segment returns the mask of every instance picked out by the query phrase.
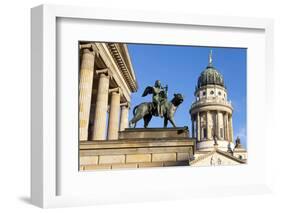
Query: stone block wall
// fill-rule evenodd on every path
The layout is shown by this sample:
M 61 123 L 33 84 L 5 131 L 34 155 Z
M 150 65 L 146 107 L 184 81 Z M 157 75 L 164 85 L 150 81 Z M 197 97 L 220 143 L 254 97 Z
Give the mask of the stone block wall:
M 96 141 L 80 142 L 80 171 L 103 169 L 123 169 L 153 167 L 178 166 L 186 166 L 189 164 L 189 160 L 193 158 L 195 141 L 192 139 L 167 139 L 163 140 L 159 139 L 141 139 L 135 140 L 131 139 L 129 140 L 107 141 Z

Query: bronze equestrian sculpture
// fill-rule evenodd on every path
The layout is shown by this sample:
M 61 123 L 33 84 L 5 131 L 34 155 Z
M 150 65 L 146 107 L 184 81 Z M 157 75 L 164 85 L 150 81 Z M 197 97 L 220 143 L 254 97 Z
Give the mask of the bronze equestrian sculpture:
M 154 116 L 159 117 L 164 117 L 164 128 L 166 128 L 169 120 L 173 127 L 176 127 L 174 119 L 174 114 L 178 106 L 182 103 L 184 99 L 181 93 L 174 94 L 173 100 L 169 101 L 167 99 L 167 86 L 163 88 L 159 80 L 158 79 L 155 83 L 154 87 L 147 87 L 144 92 L 142 96 L 146 96 L 148 94 L 152 94 L 152 102 L 145 102 L 138 105 L 134 107 L 133 112 L 134 118 L 129 122 L 129 126 L 135 128 L 138 121 L 142 119 L 144 119 L 144 128 L 148 128 L 147 127 L 153 115 Z

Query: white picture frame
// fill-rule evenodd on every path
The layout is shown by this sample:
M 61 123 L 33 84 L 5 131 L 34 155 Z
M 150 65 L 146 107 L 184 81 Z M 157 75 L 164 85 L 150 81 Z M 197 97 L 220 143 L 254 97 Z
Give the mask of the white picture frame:
M 243 184 L 241 179 L 234 183 L 225 182 L 207 187 L 198 180 L 193 188 L 187 184 L 180 185 L 172 184 L 163 189 L 164 182 L 160 180 L 158 185 L 149 186 L 153 190 L 146 194 L 146 189 L 140 182 L 143 192 L 136 186 L 135 190 L 129 185 L 122 185 L 109 193 L 103 193 L 102 188 L 106 183 L 98 183 L 101 187 L 97 189 L 96 194 L 87 194 L 83 192 L 76 194 L 67 193 L 58 195 L 59 184 L 62 184 L 58 176 L 61 168 L 56 161 L 60 158 L 56 143 L 57 139 L 56 124 L 57 116 L 57 102 L 56 98 L 58 82 L 56 77 L 57 65 L 56 57 L 57 45 L 56 39 L 57 33 L 57 22 L 60 18 L 72 20 L 76 19 L 89 21 L 98 19 L 100 23 L 108 21 L 114 21 L 119 24 L 130 23 L 140 24 L 144 27 L 151 24 L 155 26 L 164 26 L 168 29 L 172 30 L 174 26 L 191 26 L 229 31 L 250 30 L 256 30 L 263 33 L 264 51 L 261 55 L 263 63 L 258 81 L 264 81 L 264 87 L 260 88 L 262 101 L 260 111 L 266 106 L 268 110 L 273 109 L 274 97 L 267 95 L 273 88 L 272 82 L 273 77 L 273 21 L 269 19 L 243 18 L 237 17 L 223 17 L 196 15 L 156 13 L 144 11 L 119 11 L 107 9 L 66 6 L 42 5 L 31 9 L 31 20 L 32 26 L 31 35 L 32 67 L 31 74 L 32 85 L 31 122 L 32 138 L 31 149 L 31 197 L 32 203 L 43 208 L 64 206 L 87 205 L 103 203 L 110 203 L 149 200 L 173 199 L 203 196 L 226 195 L 237 195 L 270 192 L 272 187 L 272 171 L 270 153 L 271 147 L 266 144 L 257 143 L 258 151 L 250 151 L 249 155 L 259 154 L 262 146 L 267 147 L 264 156 L 265 162 L 258 168 L 254 168 L 257 174 L 263 173 L 265 175 L 251 184 L 247 181 Z M 164 175 L 163 179 L 173 182 L 179 171 L 183 172 L 182 167 L 162 170 L 151 169 L 137 173 L 133 171 L 109 171 L 119 180 L 126 175 L 127 178 L 141 178 L 145 176 L 154 175 L 155 171 Z M 99 176 L 99 180 L 107 180 L 109 172 L 88 173 L 88 176 Z M 194 174 L 198 175 L 210 172 L 209 168 L 202 168 L 202 171 L 192 169 Z M 239 169 L 221 167 L 216 169 L 219 174 L 226 170 L 234 172 Z M 263 139 L 271 140 L 271 128 L 267 127 Z M 255 80 L 248 80 L 248 90 L 254 92 Z M 73 186 L 73 191 L 78 190 L 74 186 L 78 184 L 77 179 L 68 179 Z M 271 122 L 273 118 L 269 116 L 262 119 L 266 122 Z M 249 108 L 247 109 L 253 111 L 251 116 L 255 116 L 259 111 Z M 182 184 L 185 180 L 179 178 L 178 182 Z M 244 172 L 251 167 L 244 167 Z M 256 126 L 255 132 L 261 127 Z M 114 188 L 114 183 L 109 185 Z M 266 79 L 261 78 L 266 75 Z

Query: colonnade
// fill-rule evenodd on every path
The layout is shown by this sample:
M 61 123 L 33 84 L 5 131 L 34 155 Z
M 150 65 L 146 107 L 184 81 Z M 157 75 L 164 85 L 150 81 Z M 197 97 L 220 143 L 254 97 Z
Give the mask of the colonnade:
M 95 140 L 113 140 L 118 139 L 118 131 L 123 130 L 128 127 L 128 119 L 130 103 L 126 102 L 121 103 L 122 89 L 121 87 L 110 88 L 110 81 L 112 78 L 112 74 L 108 68 L 105 69 L 95 70 L 95 59 L 96 55 L 94 50 L 90 47 L 82 49 L 79 85 L 79 135 L 80 141 Z M 95 103 L 91 104 L 93 97 L 93 79 L 98 78 L 98 86 L 94 96 Z M 92 122 L 90 122 L 90 116 L 93 116 Z M 93 114 L 89 114 L 92 110 Z M 109 99 L 110 103 L 108 104 Z
M 208 140 L 212 140 L 214 139 L 214 135 L 216 135 L 217 139 L 225 140 L 233 142 L 233 135 L 232 118 L 232 114 L 226 112 L 218 111 L 205 111 L 201 112 L 197 112 L 197 113 L 192 115 L 192 137 L 196 137 L 197 141 Z M 222 119 L 219 119 L 219 114 L 222 114 Z M 208 124 L 212 119 L 212 125 Z M 204 131 L 206 131 L 206 135 L 204 135 Z M 205 119 L 202 118 L 204 117 Z M 222 128 L 222 133 L 221 131 Z

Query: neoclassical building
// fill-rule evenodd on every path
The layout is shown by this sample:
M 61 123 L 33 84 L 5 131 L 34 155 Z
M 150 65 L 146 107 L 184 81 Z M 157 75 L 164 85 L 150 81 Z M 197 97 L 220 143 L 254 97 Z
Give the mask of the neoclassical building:
M 106 43 L 80 42 L 80 57 L 79 88 L 79 137 L 80 141 L 97 140 L 113 140 L 118 139 L 118 131 L 127 128 L 128 124 L 129 109 L 131 100 L 131 93 L 136 91 L 138 87 L 136 78 L 126 44 L 116 43 Z
M 232 164 L 238 163 L 236 164 L 244 163 L 247 158 L 247 153 L 240 143 L 238 145 L 236 139 L 236 145 L 234 145 L 233 126 L 232 118 L 233 112 L 233 108 L 231 102 L 228 98 L 227 89 L 225 85 L 224 79 L 220 72 L 213 66 L 212 55 L 212 50 L 209 55 L 209 62 L 206 68 L 201 73 L 194 91 L 195 100 L 192 104 L 189 111 L 191 116 L 192 128 L 192 137 L 196 138 L 196 149 L 195 160 L 190 164 L 199 165 Z
M 232 118 L 233 108 L 230 101 L 228 99 L 227 90 L 225 86 L 223 76 L 219 72 L 213 65 L 212 60 L 212 52 L 209 56 L 209 61 L 208 65 L 205 70 L 201 73 L 196 86 L 194 96 L 195 94 L 195 100 L 190 109 L 191 118 L 192 122 L 192 135 L 197 138 L 197 151 L 210 151 L 213 149 L 214 141 L 214 137 L 216 137 L 219 148 L 224 151 L 227 151 L 229 145 L 233 144 L 233 131 Z
M 84 171 L 102 169 L 114 169 L 156 167 L 181 166 L 187 166 L 194 153 L 195 148 L 195 138 L 189 138 L 188 128 L 172 128 L 168 129 L 158 128 L 142 129 L 144 128 L 128 128 L 128 120 L 131 98 L 131 93 L 135 92 L 138 88 L 135 74 L 126 44 L 112 43 L 81 42 L 79 47 L 80 55 L 79 88 L 79 170 Z
M 131 93 L 136 92 L 138 88 L 135 74 L 126 44 L 112 43 L 81 42 L 79 48 L 80 53 L 79 90 L 79 170 L 84 171 L 100 169 L 115 169 L 176 166 L 210 166 L 244 164 L 247 158 L 247 152 L 237 140 L 234 148 L 233 128 L 232 121 L 233 108 L 229 100 L 223 77 L 214 67 L 212 61 L 212 54 L 210 54 L 208 67 L 200 74 L 195 91 L 195 100 L 190 109 L 190 113 L 192 121 L 192 138 L 187 127 L 169 128 L 128 128 L 128 120 L 131 98 Z

